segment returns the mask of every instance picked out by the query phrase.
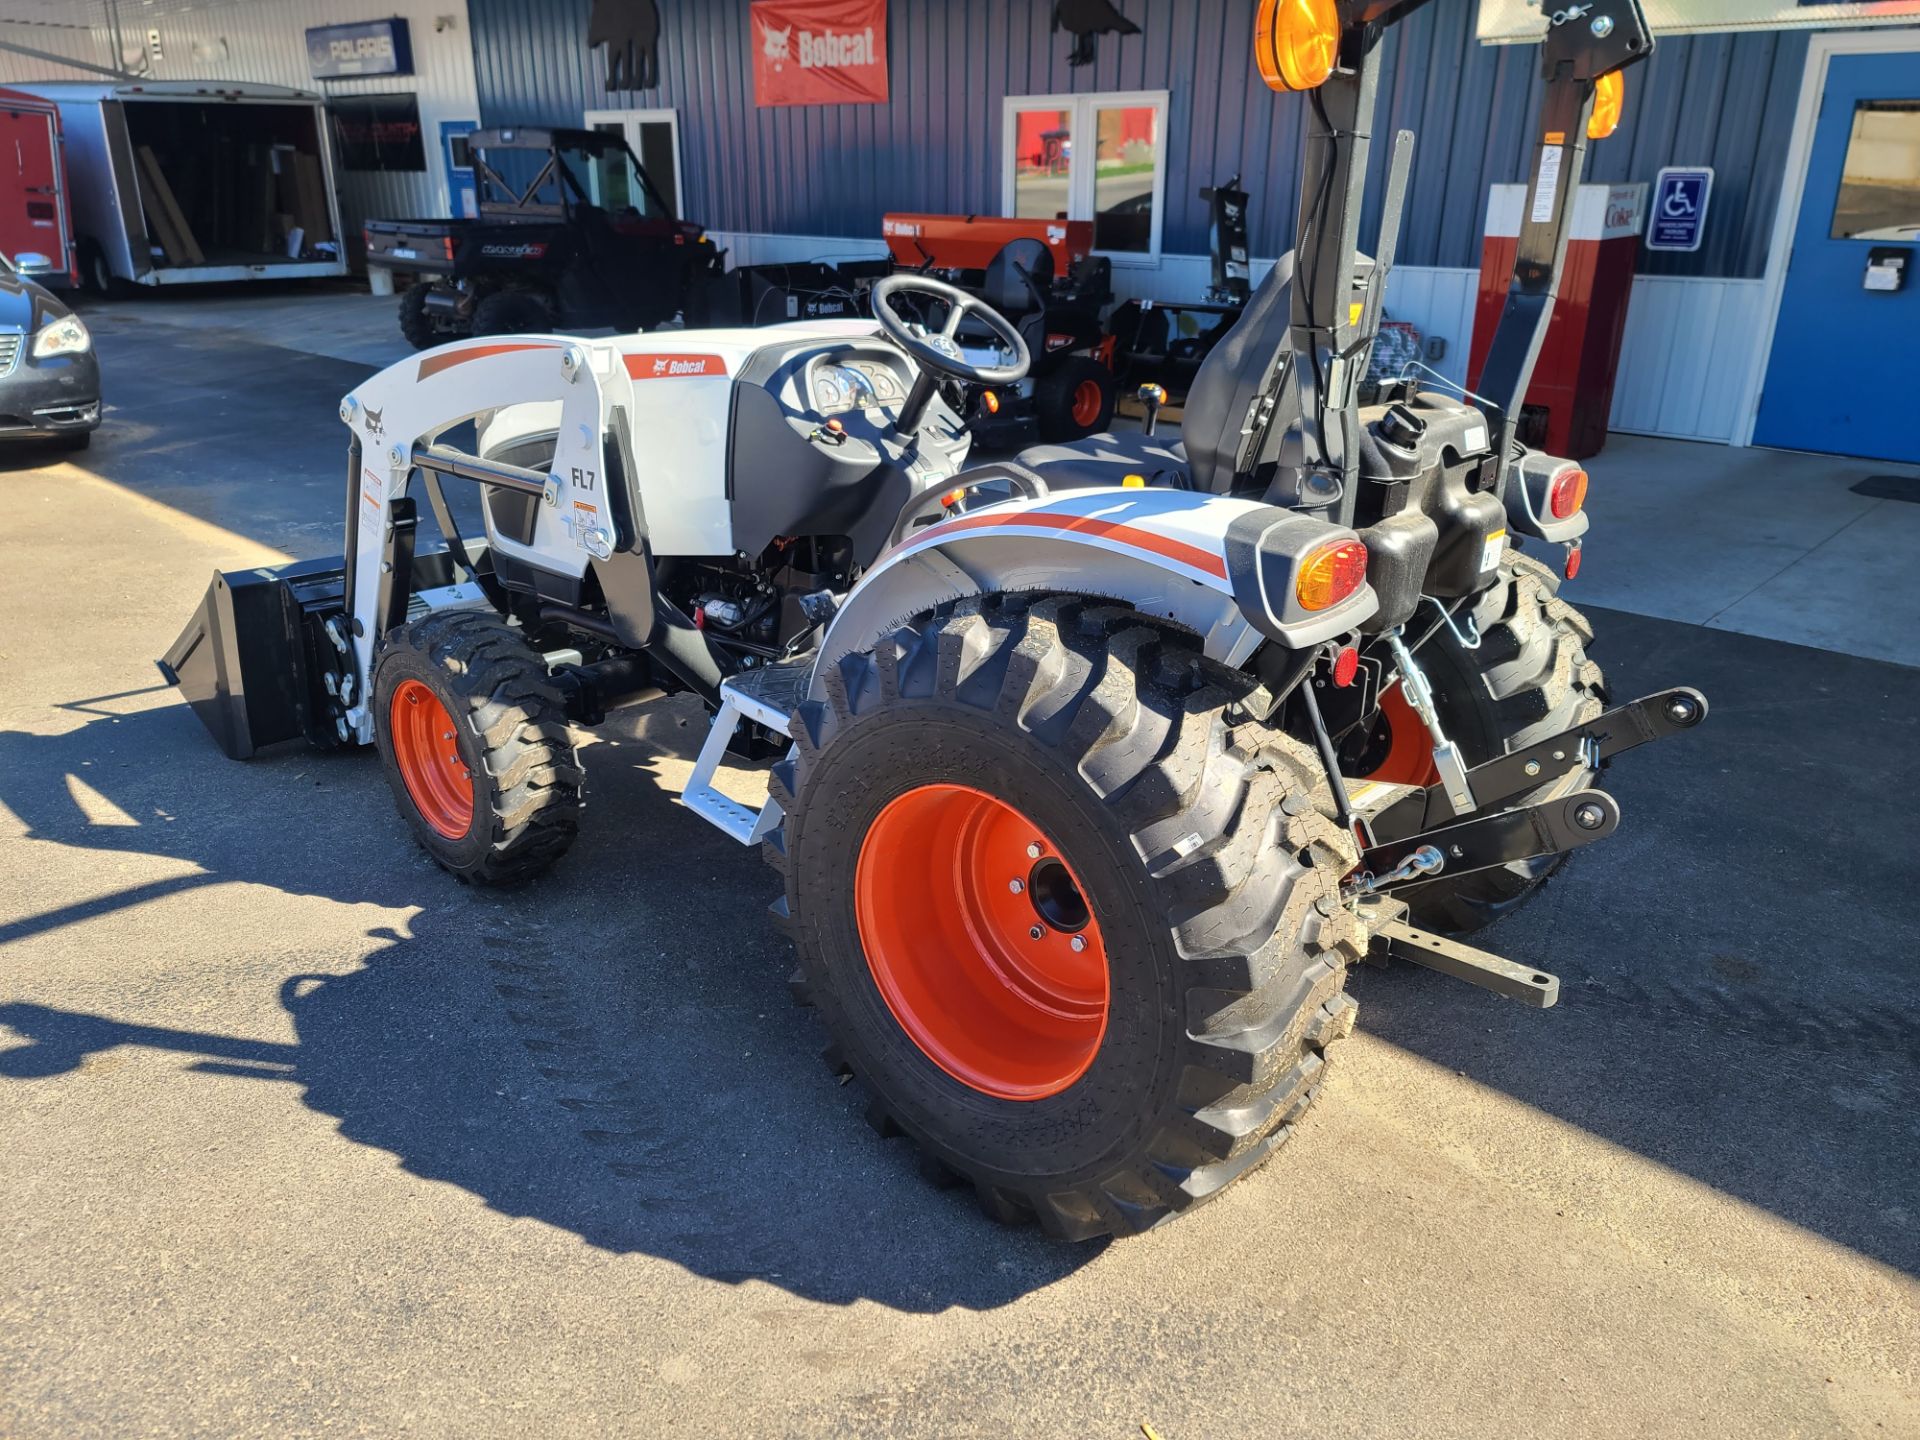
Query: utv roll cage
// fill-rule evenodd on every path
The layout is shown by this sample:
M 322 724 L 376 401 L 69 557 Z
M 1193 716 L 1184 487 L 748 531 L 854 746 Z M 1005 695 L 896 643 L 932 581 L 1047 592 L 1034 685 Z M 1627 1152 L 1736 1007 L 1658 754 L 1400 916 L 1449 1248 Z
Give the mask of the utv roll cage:
M 550 180 L 556 182 L 563 197 L 570 194 L 574 204 L 591 205 L 594 201 L 563 155 L 571 149 L 597 156 L 617 152 L 630 160 L 632 179 L 643 187 L 656 214 L 667 217 L 674 215 L 623 137 L 602 131 L 567 128 L 505 127 L 473 131 L 467 138 L 482 207 L 497 212 L 507 210 L 543 217 L 564 214 L 568 206 L 543 203 L 534 198 Z M 547 160 L 524 187 L 517 187 L 484 157 L 489 151 L 546 152 Z

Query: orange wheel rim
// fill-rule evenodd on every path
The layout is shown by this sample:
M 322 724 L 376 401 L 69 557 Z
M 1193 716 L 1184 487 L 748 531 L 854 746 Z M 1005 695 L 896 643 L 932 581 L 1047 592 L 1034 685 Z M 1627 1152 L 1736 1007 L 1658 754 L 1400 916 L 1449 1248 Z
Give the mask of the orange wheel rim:
M 886 805 L 861 842 L 855 879 L 856 923 L 872 976 L 895 1019 L 915 1045 L 947 1074 L 976 1090 L 1002 1099 L 1032 1101 L 1063 1092 L 1085 1073 L 1102 1043 L 1109 1007 L 1109 974 L 1104 944 L 1077 877 L 1047 836 L 1019 810 L 979 790 L 948 783 L 913 788 Z
M 1103 390 L 1098 382 L 1088 379 L 1079 383 L 1075 389 L 1071 413 L 1076 424 L 1089 427 L 1097 422 L 1103 406 Z
M 471 828 L 474 804 L 474 789 L 471 774 L 459 749 L 456 724 L 446 707 L 426 684 L 410 678 L 396 688 L 389 707 L 388 732 L 395 762 L 416 809 L 436 832 L 449 839 L 462 839 Z
M 1429 732 L 1398 685 L 1386 692 L 1380 703 L 1380 712 L 1389 732 L 1388 751 L 1381 763 L 1363 778 L 1381 783 L 1426 786 L 1437 782 L 1439 777 L 1433 759 L 1433 743 Z

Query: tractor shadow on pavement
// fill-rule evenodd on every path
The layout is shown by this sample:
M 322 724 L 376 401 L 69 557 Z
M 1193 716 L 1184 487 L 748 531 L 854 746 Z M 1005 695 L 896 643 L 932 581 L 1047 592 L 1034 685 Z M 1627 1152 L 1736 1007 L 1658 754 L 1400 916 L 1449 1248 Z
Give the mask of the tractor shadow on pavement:
M 1605 780 L 1624 810 L 1620 832 L 1574 859 L 1530 905 L 1476 937 L 1486 948 L 1559 974 L 1559 1006 L 1537 1012 L 1408 965 L 1354 975 L 1360 1028 L 1621 1146 L 1908 1273 L 1920 1275 L 1920 1216 L 1912 1181 L 1920 1171 L 1920 900 L 1912 857 L 1920 852 L 1920 766 L 1912 757 L 1912 716 L 1920 710 L 1920 670 L 1629 614 L 1595 611 L 1598 660 L 1616 700 L 1687 682 L 1706 692 L 1713 710 L 1700 730 L 1622 756 Z
M 430 866 L 409 841 L 371 758 L 293 752 L 238 767 L 217 754 L 183 705 L 133 711 L 107 697 L 65 707 L 90 718 L 58 737 L 0 731 L 0 801 L 36 838 L 92 851 L 103 898 L 0 922 L 0 942 L 25 939 L 181 888 L 237 882 L 397 911 L 358 967 L 338 974 L 259 971 L 294 1020 L 297 1044 L 273 1045 L 40 1006 L 0 1007 L 14 1047 L 0 1049 L 0 1085 L 68 1071 L 102 1049 L 138 1044 L 193 1056 L 190 1071 L 291 1082 L 351 1140 L 393 1153 L 412 1174 L 460 1185 L 503 1213 L 537 1218 L 614 1252 L 648 1252 L 720 1281 L 757 1279 L 839 1304 L 863 1298 L 911 1311 L 998 1306 L 1061 1278 L 1099 1253 L 992 1227 L 961 1191 L 938 1192 L 921 1180 L 905 1142 L 883 1142 L 861 1123 L 860 1085 L 837 1085 L 816 1059 L 824 1035 L 786 996 L 792 954 L 763 915 L 776 887 L 758 859 L 676 806 L 670 792 L 702 728 L 644 710 L 586 752 L 590 796 L 580 842 L 549 878 L 518 894 L 470 893 Z M 1561 1006 L 1538 1013 L 1412 967 L 1355 974 L 1361 1029 L 1645 1157 L 1888 1264 L 1920 1274 L 1912 1177 L 1920 1167 L 1920 1004 L 1912 987 L 1920 914 L 1908 857 L 1920 852 L 1912 762 L 1896 742 L 1920 706 L 1920 671 L 1627 615 L 1603 615 L 1600 653 L 1618 697 L 1685 680 L 1706 689 L 1715 711 L 1701 731 L 1626 756 L 1610 777 L 1628 822 L 1484 941 L 1562 975 Z M 183 859 L 194 873 L 114 887 L 112 853 Z M 1259 1206 L 1264 1186 L 1292 1184 L 1285 1150 L 1272 1169 L 1220 1203 Z M 208 963 L 241 970 L 248 942 L 228 936 Z
M 38 840 L 90 849 L 95 900 L 0 916 L 0 946 L 191 889 L 219 936 L 230 913 L 271 914 L 274 898 L 229 901 L 234 884 L 396 909 L 395 923 L 340 936 L 361 964 L 318 951 L 296 975 L 254 960 L 248 936 L 226 933 L 205 955 L 229 989 L 253 972 L 293 1019 L 293 1045 L 26 1003 L 0 1003 L 0 1091 L 75 1070 L 100 1052 L 138 1046 L 183 1057 L 179 1083 L 290 1082 L 351 1141 L 392 1153 L 410 1174 L 463 1187 L 503 1214 L 537 1219 L 612 1252 L 651 1254 L 723 1283 L 756 1279 L 829 1304 L 867 1299 L 909 1312 L 998 1307 L 1074 1272 L 1103 1247 L 1063 1247 L 991 1224 L 964 1190 L 941 1191 L 923 1180 L 904 1141 L 883 1141 L 863 1122 L 860 1086 L 838 1083 L 819 1061 L 824 1032 L 787 994 L 792 952 L 763 914 L 776 885 L 760 860 L 675 805 L 653 772 L 679 766 L 671 721 L 666 753 L 633 742 L 631 726 L 587 752 L 591 800 L 580 842 L 550 877 L 514 894 L 467 891 L 430 865 L 407 837 L 373 758 L 292 751 L 237 766 L 216 752 L 183 705 L 116 714 L 126 697 L 102 697 L 88 723 L 57 737 L 0 730 L 0 803 Z M 114 855 L 182 859 L 192 873 L 114 886 Z

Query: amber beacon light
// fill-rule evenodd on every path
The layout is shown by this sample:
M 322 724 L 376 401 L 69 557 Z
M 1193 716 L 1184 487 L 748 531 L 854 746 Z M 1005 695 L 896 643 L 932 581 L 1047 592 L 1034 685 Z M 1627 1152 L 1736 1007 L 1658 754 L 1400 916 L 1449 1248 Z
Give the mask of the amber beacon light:
M 1621 121 L 1624 111 L 1624 80 L 1622 71 L 1616 70 L 1601 76 L 1595 83 L 1594 101 L 1587 128 L 1588 138 L 1594 140 L 1605 139 L 1614 133 Z
M 1290 91 L 1312 90 L 1322 84 L 1334 69 L 1340 31 L 1335 0 L 1262 0 L 1257 16 L 1254 48 L 1257 65 L 1264 81 L 1273 90 Z

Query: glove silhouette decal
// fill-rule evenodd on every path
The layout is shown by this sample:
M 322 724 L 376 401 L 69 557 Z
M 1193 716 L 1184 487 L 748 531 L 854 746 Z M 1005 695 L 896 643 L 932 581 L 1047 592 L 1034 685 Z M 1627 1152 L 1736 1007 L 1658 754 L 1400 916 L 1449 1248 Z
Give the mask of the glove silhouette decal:
M 659 13 L 655 0 L 594 0 L 589 20 L 587 40 L 589 47 L 607 46 L 606 88 L 610 91 L 651 89 L 658 86 L 657 49 L 660 27 Z
M 1055 32 L 1064 29 L 1077 36 L 1069 56 L 1069 66 L 1081 66 L 1092 63 L 1096 59 L 1098 34 L 1105 32 L 1124 35 L 1140 33 L 1138 26 L 1121 14 L 1109 0 L 1056 0 L 1053 15 L 1052 27 Z

